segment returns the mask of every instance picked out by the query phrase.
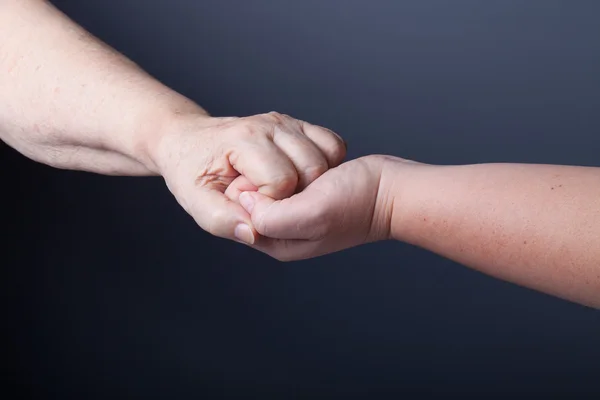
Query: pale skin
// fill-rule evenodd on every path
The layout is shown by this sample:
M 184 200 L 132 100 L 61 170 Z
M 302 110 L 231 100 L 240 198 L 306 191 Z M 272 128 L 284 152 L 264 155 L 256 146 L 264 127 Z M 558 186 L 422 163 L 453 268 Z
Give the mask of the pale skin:
M 177 200 L 202 228 L 217 236 L 243 242 L 282 261 L 305 259 L 379 240 L 394 239 L 411 243 L 493 276 L 592 307 L 600 308 L 600 168 L 542 165 L 490 164 L 455 166 L 428 165 L 389 156 L 368 156 L 339 165 L 345 157 L 345 146 L 341 138 L 329 130 L 276 113 L 240 118 L 215 118 L 197 104 L 159 83 L 130 61 L 83 30 L 47 2 L 39 0 L 0 0 L 0 139 L 29 158 L 54 167 L 112 175 L 161 175 Z
M 0 0 L 0 139 L 31 159 L 57 168 L 79 170 L 110 175 L 161 175 L 179 203 L 203 229 L 217 236 L 253 244 L 257 235 L 245 210 L 226 196 L 224 191 L 237 191 L 239 178 L 244 176 L 244 190 L 255 189 L 274 198 L 285 198 L 300 190 L 330 167 L 338 165 L 346 155 L 343 139 L 331 131 L 275 112 L 242 118 L 231 117 L 221 118 L 212 117 L 197 104 L 163 85 L 132 62 L 85 31 L 48 2 L 40 0 Z
M 488 164 L 453 166 L 439 166 L 423 164 L 388 156 L 373 155 L 350 161 L 328 171 L 301 192 L 287 199 L 275 200 L 256 192 L 248 191 L 240 193 L 238 200 L 252 216 L 254 225 L 262 237 L 253 247 L 283 261 L 306 259 L 374 241 L 393 239 L 416 245 L 495 277 L 588 306 L 600 308 L 600 168 L 548 165 L 506 164 Z

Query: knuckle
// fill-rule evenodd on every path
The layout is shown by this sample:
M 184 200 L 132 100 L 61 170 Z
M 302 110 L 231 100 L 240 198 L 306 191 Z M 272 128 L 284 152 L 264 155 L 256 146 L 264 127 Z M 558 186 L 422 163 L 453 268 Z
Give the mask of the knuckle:
M 336 136 L 334 136 L 335 140 L 334 144 L 332 146 L 330 151 L 331 157 L 337 161 L 340 161 L 345 158 L 346 154 L 346 146 L 344 141 L 340 138 Z
M 268 112 L 266 115 L 270 120 L 276 123 L 279 123 L 284 121 L 285 117 L 285 115 L 275 111 L 270 111 L 272 112 Z
M 265 114 L 265 115 L 270 123 L 281 126 L 293 126 L 293 122 L 297 120 L 290 116 L 289 115 L 274 111 Z
M 284 175 L 281 175 L 273 179 L 271 184 L 274 190 L 279 193 L 288 193 L 293 192 L 296 188 L 298 182 L 298 178 L 296 174 L 288 174 Z
M 324 161 L 314 166 L 308 168 L 304 170 L 305 179 L 307 180 L 306 184 L 308 184 L 312 182 L 318 178 L 326 172 L 329 168 L 328 164 Z

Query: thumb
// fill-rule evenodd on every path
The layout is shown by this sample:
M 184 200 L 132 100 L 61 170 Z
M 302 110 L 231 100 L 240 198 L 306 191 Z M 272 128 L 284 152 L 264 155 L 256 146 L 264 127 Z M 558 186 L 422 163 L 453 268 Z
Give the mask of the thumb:
M 255 243 L 257 234 L 255 230 L 252 226 L 252 222 L 249 215 L 240 205 L 229 199 L 220 191 L 207 188 L 200 188 L 191 207 L 190 213 L 198 225 L 203 229 L 211 234 L 219 237 L 233 240 L 251 245 Z
M 306 239 L 313 240 L 320 237 L 326 226 L 324 203 L 304 191 L 284 200 L 275 200 L 258 192 L 251 192 L 247 191 L 240 194 L 239 201 L 243 208 L 250 214 L 253 226 L 259 234 L 266 237 L 280 239 Z

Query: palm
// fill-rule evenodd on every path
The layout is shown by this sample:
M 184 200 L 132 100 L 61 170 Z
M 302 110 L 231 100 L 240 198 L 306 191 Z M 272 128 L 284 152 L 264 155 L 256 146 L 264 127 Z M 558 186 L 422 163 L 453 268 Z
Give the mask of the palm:
M 310 205 L 320 215 L 317 219 L 320 227 L 318 237 L 310 239 L 322 239 L 326 241 L 344 241 L 358 239 L 362 240 L 368 236 L 370 223 L 375 207 L 379 181 L 377 174 L 374 170 L 373 166 L 363 159 L 356 159 L 343 164 L 337 168 L 328 170 L 325 174 L 315 181 L 303 192 L 302 201 Z
M 252 194 L 257 201 L 252 213 L 252 219 L 258 232 L 265 237 L 255 246 L 260 250 L 283 260 L 294 260 L 313 257 L 358 245 L 379 238 L 374 232 L 379 227 L 372 223 L 377 212 L 376 208 L 381 172 L 382 160 L 376 157 L 365 157 L 350 161 L 329 170 L 313 182 L 302 192 L 281 201 L 275 201 L 259 194 Z

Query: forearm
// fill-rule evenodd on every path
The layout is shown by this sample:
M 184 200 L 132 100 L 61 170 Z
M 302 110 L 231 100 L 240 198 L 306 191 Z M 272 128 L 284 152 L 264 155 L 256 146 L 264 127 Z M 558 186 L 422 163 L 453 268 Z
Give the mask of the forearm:
M 129 175 L 150 175 L 158 172 L 149 154 L 149 148 L 156 142 L 161 131 L 172 117 L 184 113 L 206 114 L 199 106 L 153 79 L 136 65 L 86 32 L 47 2 L 39 0 L 0 0 L 0 127 L 0 138 L 25 155 L 35 160 L 58 168 L 83 170 L 106 174 Z
M 391 228 L 392 238 L 414 244 L 496 277 L 574 301 L 600 308 L 600 168 L 539 165 L 505 164 L 484 164 L 461 166 L 420 166 L 413 169 L 409 178 L 396 179 L 392 190 L 394 199 Z

